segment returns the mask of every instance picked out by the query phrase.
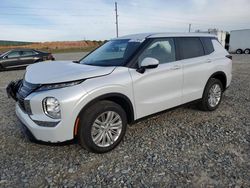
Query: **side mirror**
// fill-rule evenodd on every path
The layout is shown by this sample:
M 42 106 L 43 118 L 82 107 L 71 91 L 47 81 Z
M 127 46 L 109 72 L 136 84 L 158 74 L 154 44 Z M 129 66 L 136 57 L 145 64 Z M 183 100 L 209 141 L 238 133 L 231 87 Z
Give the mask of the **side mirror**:
M 7 55 L 3 58 L 8 59 L 8 55 Z
M 137 70 L 137 72 L 142 73 L 144 73 L 146 69 L 156 68 L 159 64 L 159 61 L 157 59 L 149 57 L 147 57 L 143 59 L 140 66 Z

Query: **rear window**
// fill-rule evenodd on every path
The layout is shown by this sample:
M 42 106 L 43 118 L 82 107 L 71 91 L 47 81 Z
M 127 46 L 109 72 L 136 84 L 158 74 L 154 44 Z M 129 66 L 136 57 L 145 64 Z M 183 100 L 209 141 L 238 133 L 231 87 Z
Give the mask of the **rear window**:
M 202 43 L 200 39 L 201 38 L 195 37 L 181 37 L 183 38 L 178 38 L 178 42 L 179 46 L 180 54 L 181 59 L 195 58 L 196 57 L 203 56 L 205 54 L 204 51 Z
M 213 44 L 212 43 L 211 38 L 206 37 L 202 37 L 201 40 L 203 44 L 205 52 L 206 55 L 211 54 L 214 50 Z

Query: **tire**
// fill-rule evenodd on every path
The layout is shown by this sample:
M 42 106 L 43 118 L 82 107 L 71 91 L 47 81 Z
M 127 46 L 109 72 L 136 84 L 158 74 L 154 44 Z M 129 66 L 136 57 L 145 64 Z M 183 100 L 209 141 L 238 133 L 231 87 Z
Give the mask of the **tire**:
M 127 123 L 127 117 L 125 112 L 121 106 L 111 101 L 104 100 L 96 103 L 91 106 L 84 111 L 80 113 L 80 126 L 78 130 L 77 136 L 79 144 L 83 147 L 89 151 L 96 153 L 104 153 L 109 151 L 113 149 L 120 143 L 124 136 L 126 131 Z M 108 114 L 114 118 L 108 121 Z M 108 142 L 108 138 L 113 138 L 109 144 Z M 115 130 L 114 124 L 120 128 Z M 105 123 L 105 120 L 107 120 L 110 124 Z M 115 122 L 115 118 L 118 118 Z M 98 137 L 99 139 L 94 140 Z M 95 121 L 95 126 L 93 126 Z M 112 120 L 114 121 L 112 124 Z M 103 124 L 100 123 L 103 122 Z
M 0 71 L 4 70 L 3 66 L 0 64 Z
M 212 111 L 217 109 L 220 103 L 222 98 L 223 88 L 221 81 L 217 79 L 213 78 L 211 78 L 206 85 L 205 90 L 204 88 L 203 96 L 199 104 L 200 109 L 204 111 Z M 214 92 L 217 94 L 210 94 L 213 93 L 212 90 L 215 91 L 215 90 L 220 91 L 218 92 Z M 215 88 L 216 86 L 216 89 Z
M 246 54 L 250 54 L 250 49 L 245 49 L 244 53 Z
M 240 49 L 237 49 L 236 52 L 236 54 L 242 54 L 244 52 Z

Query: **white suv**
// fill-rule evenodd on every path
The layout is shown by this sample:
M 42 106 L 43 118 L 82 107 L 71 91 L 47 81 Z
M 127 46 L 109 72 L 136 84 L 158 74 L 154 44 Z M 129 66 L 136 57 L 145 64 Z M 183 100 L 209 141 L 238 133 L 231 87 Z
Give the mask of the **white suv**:
M 27 68 L 24 79 L 16 82 L 11 82 L 7 88 L 7 93 L 17 100 L 16 113 L 29 136 L 36 140 L 55 143 L 67 141 L 76 138 L 82 146 L 90 151 L 99 153 L 106 152 L 116 147 L 124 136 L 127 125 L 143 117 L 192 101 L 198 101 L 202 110 L 210 111 L 215 110 L 221 102 L 222 94 L 231 82 L 231 74 L 232 64 L 231 57 L 213 35 L 192 33 L 159 33 L 157 34 L 139 34 L 126 36 L 110 40 L 78 62 L 67 61 L 46 63 L 42 62 L 31 65 Z

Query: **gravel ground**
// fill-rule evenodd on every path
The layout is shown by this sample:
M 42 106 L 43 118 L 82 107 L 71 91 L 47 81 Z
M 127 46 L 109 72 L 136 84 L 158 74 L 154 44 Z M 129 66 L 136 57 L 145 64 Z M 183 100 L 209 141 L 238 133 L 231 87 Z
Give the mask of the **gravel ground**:
M 105 154 L 96 154 L 90 153 L 83 149 L 77 144 L 58 146 L 39 145 L 29 142 L 21 132 L 19 122 L 14 113 L 14 102 L 6 97 L 4 90 L 0 89 L 0 172 L 0 187 L 100 187 L 104 186 L 115 187 L 250 187 L 250 86 L 250 56 L 243 55 L 239 56 L 234 55 L 233 80 L 231 86 L 225 93 L 220 107 L 215 112 L 203 112 L 198 110 L 192 105 L 181 107 L 147 119 L 128 127 L 127 133 L 123 142 L 114 150 Z M 2 87 L 11 80 L 22 76 L 24 71 L 0 72 L 0 86 Z
M 75 52 L 71 53 L 57 53 L 52 55 L 54 56 L 56 60 L 79 60 L 87 54 L 87 52 Z

